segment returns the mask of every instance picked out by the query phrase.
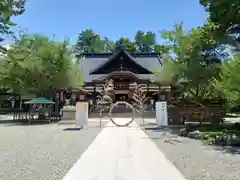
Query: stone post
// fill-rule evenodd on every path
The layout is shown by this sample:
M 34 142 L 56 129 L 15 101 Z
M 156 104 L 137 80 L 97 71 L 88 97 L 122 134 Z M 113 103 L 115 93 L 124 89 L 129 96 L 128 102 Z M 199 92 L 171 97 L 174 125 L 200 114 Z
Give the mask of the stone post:
M 80 128 L 82 129 L 87 128 L 88 122 L 88 115 L 89 111 L 88 113 L 89 107 L 89 100 L 87 96 L 89 94 L 86 91 L 82 90 L 81 90 L 77 93 L 76 104 L 76 114 L 75 118 L 76 122 L 76 127 Z

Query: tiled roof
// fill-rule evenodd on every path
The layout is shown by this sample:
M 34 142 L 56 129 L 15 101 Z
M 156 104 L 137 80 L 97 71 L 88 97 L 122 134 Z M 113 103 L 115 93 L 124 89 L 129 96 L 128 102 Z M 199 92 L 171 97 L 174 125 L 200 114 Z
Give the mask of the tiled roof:
M 84 58 L 80 61 L 80 69 L 83 73 L 85 83 L 86 82 L 90 82 L 94 79 L 96 79 L 106 75 L 107 74 L 103 74 L 91 75 L 90 72 L 104 64 L 108 61 L 108 59 L 115 53 L 84 53 L 82 56 L 86 57 Z M 145 68 L 151 72 L 158 66 L 162 64 L 161 58 L 158 53 L 128 53 L 136 63 L 140 65 Z M 150 74 L 138 74 L 140 77 L 148 79 L 153 75 Z

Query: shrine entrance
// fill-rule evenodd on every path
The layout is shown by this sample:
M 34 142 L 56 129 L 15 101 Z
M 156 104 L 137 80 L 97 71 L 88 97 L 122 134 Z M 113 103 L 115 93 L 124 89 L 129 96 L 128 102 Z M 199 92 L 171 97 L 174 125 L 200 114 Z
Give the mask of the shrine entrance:
M 141 76 L 134 73 L 130 71 L 115 71 L 108 74 L 109 75 L 102 76 L 93 80 L 91 85 L 93 85 L 92 102 L 90 105 L 90 112 L 99 112 L 99 108 L 98 104 L 100 99 L 104 92 L 104 85 L 110 80 L 112 80 L 113 89 L 113 93 L 111 95 L 112 102 L 110 103 L 116 104 L 114 103 L 121 102 L 125 102 L 131 105 L 135 106 L 136 104 L 133 94 L 134 93 L 135 85 L 136 84 L 139 86 L 142 92 L 147 100 L 147 101 L 144 102 L 144 107 L 145 111 L 149 111 L 150 115 L 154 114 L 155 97 L 154 93 L 158 92 L 159 91 L 159 87 L 157 85 L 153 84 L 147 79 L 146 79 Z M 127 115 L 129 111 L 130 112 L 132 111 L 131 108 L 126 108 L 126 105 L 123 105 L 120 103 L 119 106 L 114 108 L 112 112 L 115 114 L 117 114 L 121 113 L 123 115 Z M 111 106 L 106 106 L 103 113 L 107 113 L 110 107 Z
M 147 83 L 135 74 L 129 71 L 115 71 L 105 76 L 104 76 L 98 79 L 95 79 L 93 82 L 97 84 L 103 84 L 108 80 L 110 79 L 113 80 L 114 88 L 114 97 L 113 101 L 114 103 L 118 101 L 124 101 L 129 102 L 129 99 L 130 85 L 135 82 L 140 82 Z
M 115 99 L 116 103 L 118 101 L 128 101 L 128 94 L 115 94 Z

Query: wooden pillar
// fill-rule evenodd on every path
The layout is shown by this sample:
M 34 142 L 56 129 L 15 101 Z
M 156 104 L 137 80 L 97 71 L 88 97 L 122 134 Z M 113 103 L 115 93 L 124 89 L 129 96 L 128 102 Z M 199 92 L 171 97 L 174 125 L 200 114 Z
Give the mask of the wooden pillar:
M 157 97 L 157 101 L 161 101 L 161 86 L 158 85 L 158 92 Z
M 13 97 L 11 104 L 11 108 L 14 108 L 15 102 L 15 97 Z
M 169 90 L 168 88 L 167 100 L 170 104 L 172 101 L 172 86 L 170 86 Z
M 55 95 L 55 103 L 56 101 L 55 106 L 55 112 L 60 112 L 61 106 L 61 102 L 64 106 L 66 104 L 62 102 L 66 101 L 65 100 L 62 90 L 60 91 L 61 90 L 56 90 Z
M 22 110 L 22 99 L 20 97 L 20 110 Z
M 159 91 L 158 96 L 158 101 L 163 101 L 167 100 L 167 95 L 164 89 L 162 88 L 164 87 L 158 86 Z
M 93 112 L 95 112 L 96 98 L 96 84 L 94 84 L 93 95 L 92 94 L 93 102 Z

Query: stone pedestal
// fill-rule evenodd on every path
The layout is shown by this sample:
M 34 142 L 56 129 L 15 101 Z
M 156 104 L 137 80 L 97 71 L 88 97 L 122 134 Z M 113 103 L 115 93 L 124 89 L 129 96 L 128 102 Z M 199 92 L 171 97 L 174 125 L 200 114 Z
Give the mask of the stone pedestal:
M 64 106 L 62 110 L 61 109 L 63 116 L 61 122 L 62 123 L 74 123 L 76 122 L 75 118 L 76 120 L 76 106 Z

